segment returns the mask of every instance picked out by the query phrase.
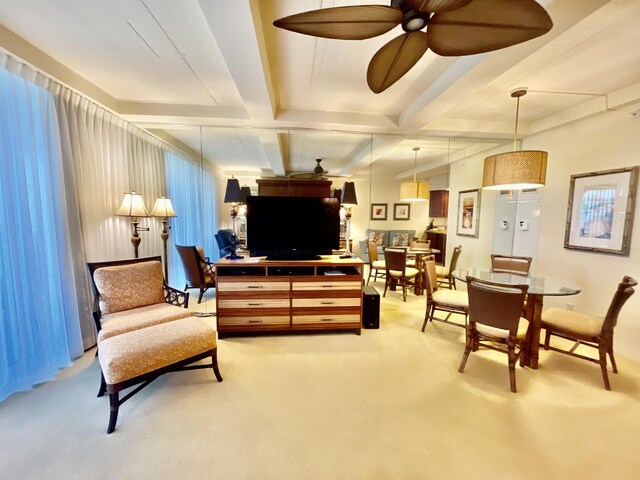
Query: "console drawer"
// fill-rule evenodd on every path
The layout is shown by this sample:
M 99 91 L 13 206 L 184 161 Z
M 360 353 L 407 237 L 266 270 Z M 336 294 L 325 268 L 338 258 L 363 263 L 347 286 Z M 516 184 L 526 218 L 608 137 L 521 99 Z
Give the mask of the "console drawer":
M 296 298 L 292 299 L 292 307 L 325 307 L 329 308 L 342 307 L 359 307 L 361 304 L 361 297 L 353 297 L 349 298 Z
M 236 316 L 221 316 L 217 318 L 218 325 L 227 326 L 272 325 L 289 325 L 290 321 L 290 317 L 288 316 Z
M 273 299 L 217 299 L 218 310 L 223 309 L 253 309 L 276 308 L 289 308 L 290 304 L 290 300 L 287 298 L 277 298 Z
M 292 290 L 297 291 L 319 291 L 342 290 L 360 290 L 363 284 L 359 281 L 292 281 Z
M 294 324 L 314 324 L 316 323 L 320 324 L 343 323 L 360 323 L 360 314 L 328 314 L 320 315 L 294 315 L 292 318 Z
M 240 282 L 227 282 L 219 280 L 215 289 L 220 292 L 247 292 L 270 291 L 288 291 L 290 283 L 287 281 L 262 281 Z

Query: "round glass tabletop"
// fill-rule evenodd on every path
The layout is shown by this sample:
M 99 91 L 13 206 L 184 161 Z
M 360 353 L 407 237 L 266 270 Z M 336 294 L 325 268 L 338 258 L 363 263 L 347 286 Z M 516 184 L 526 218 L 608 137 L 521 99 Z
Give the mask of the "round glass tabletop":
M 470 276 L 489 281 L 510 284 L 525 284 L 529 285 L 528 293 L 533 295 L 562 296 L 574 295 L 580 293 L 581 289 L 577 286 L 559 278 L 534 274 L 522 275 L 493 271 L 489 268 L 470 268 L 468 269 L 458 269 L 453 272 L 453 276 L 457 279 L 462 281 L 466 281 L 466 277 Z

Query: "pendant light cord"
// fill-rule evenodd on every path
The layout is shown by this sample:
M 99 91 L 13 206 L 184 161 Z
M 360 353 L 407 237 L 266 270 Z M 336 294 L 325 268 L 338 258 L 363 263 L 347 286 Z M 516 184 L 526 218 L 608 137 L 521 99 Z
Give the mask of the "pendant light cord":
M 514 143 L 513 150 L 516 151 L 517 149 L 517 137 L 518 129 L 519 109 L 520 98 L 519 96 L 515 99 L 517 100 L 516 113 L 515 124 L 514 139 Z

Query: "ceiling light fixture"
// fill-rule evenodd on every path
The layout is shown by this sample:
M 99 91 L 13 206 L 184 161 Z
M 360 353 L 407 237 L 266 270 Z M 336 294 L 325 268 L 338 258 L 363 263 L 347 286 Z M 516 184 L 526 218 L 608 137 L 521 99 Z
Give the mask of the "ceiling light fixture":
M 485 159 L 483 175 L 483 188 L 493 190 L 519 190 L 527 188 L 536 188 L 544 186 L 546 179 L 546 172 L 548 153 L 544 151 L 534 150 L 523 150 L 517 151 L 517 142 L 519 107 L 520 98 L 527 93 L 527 88 L 520 88 L 511 92 L 511 97 L 517 99 L 514 141 L 513 151 L 490 156 Z
M 417 164 L 417 154 L 421 147 L 417 147 L 413 147 L 414 155 L 414 168 L 413 181 L 401 183 L 400 190 L 400 200 L 405 201 L 427 201 L 430 197 L 429 182 L 420 182 L 416 180 Z

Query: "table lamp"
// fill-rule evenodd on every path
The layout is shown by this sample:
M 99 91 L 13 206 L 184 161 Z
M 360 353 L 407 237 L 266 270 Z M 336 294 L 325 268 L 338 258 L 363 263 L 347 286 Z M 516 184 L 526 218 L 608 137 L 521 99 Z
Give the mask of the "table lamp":
M 228 203 L 231 205 L 230 212 L 232 220 L 232 236 L 230 249 L 230 253 L 226 258 L 230 260 L 235 260 L 243 257 L 236 254 L 236 248 L 238 244 L 236 232 L 236 218 L 238 214 L 238 205 L 243 203 L 243 194 L 238 180 L 232 177 L 233 178 L 227 180 L 226 190 L 225 192 L 224 203 Z M 246 189 L 245 192 L 245 196 L 244 200 L 246 200 Z

